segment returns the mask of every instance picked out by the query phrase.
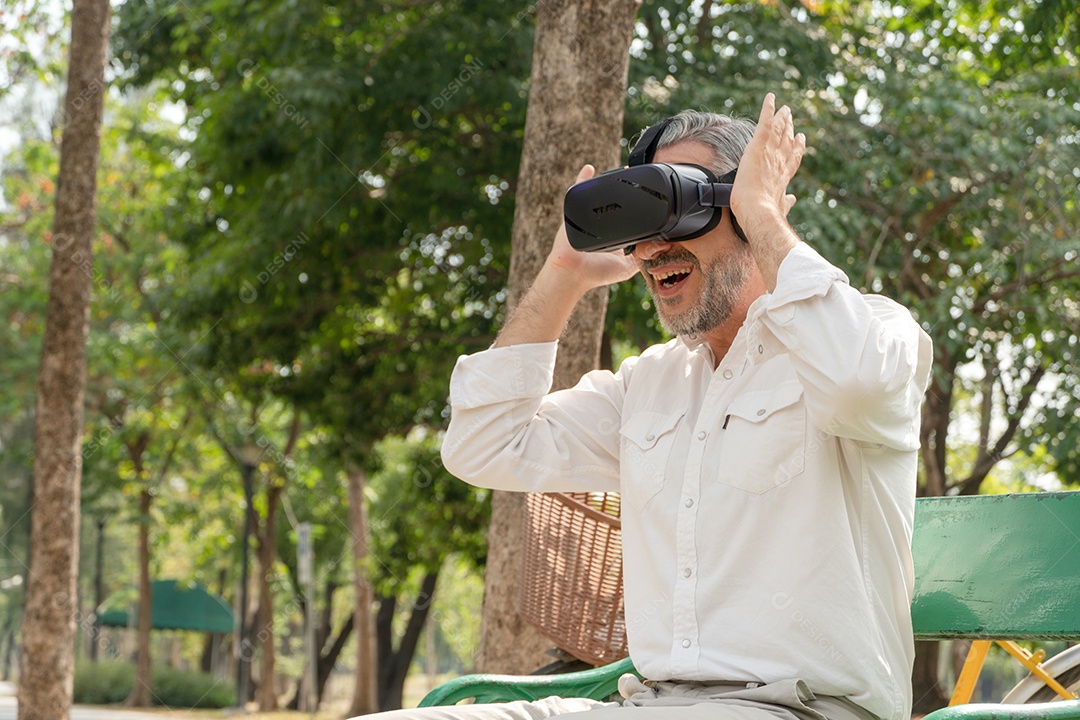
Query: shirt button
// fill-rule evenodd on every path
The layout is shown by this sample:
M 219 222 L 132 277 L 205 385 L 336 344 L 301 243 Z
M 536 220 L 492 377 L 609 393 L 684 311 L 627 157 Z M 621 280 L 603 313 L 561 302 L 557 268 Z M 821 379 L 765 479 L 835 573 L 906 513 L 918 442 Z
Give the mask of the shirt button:
M 731 370 L 725 370 L 722 376 L 726 379 L 730 379 L 734 376 Z
M 689 648 L 691 644 L 690 640 L 685 638 L 682 642 L 682 646 L 685 648 Z
M 759 345 L 757 349 L 757 350 L 759 354 L 763 354 L 764 349 L 763 346 L 764 345 Z
M 689 498 L 685 500 L 685 507 L 689 508 L 693 506 L 694 504 L 694 500 Z
M 756 414 L 759 416 L 761 416 L 765 414 L 766 413 L 766 409 L 759 409 Z
M 703 431 L 698 434 L 697 439 L 700 440 L 705 440 L 707 436 L 706 432 Z
M 685 568 L 683 572 L 684 576 L 685 577 L 689 578 L 692 574 L 692 569 L 690 568 Z
M 654 440 L 656 436 L 654 434 L 650 433 L 646 435 L 646 440 L 650 442 Z

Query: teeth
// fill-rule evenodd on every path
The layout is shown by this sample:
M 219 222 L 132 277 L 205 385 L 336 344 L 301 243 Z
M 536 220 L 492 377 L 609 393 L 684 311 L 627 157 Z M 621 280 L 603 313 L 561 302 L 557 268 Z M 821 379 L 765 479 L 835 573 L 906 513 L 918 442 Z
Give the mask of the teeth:
M 673 276 L 680 275 L 684 275 L 689 273 L 689 271 L 678 271 L 671 270 L 653 274 L 654 278 L 658 281 L 662 281 Z

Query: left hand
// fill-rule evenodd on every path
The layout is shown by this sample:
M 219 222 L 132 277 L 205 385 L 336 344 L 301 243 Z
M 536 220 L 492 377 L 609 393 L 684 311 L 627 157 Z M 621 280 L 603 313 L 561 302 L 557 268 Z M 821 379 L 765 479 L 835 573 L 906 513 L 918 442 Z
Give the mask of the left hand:
M 806 148 L 804 133 L 794 134 L 791 108 L 784 106 L 775 110 L 775 96 L 769 92 L 764 99 L 753 138 L 744 150 L 732 191 L 731 200 L 732 211 L 742 224 L 754 224 L 758 218 L 784 218 L 797 199 L 786 192 L 788 185 L 799 167 Z

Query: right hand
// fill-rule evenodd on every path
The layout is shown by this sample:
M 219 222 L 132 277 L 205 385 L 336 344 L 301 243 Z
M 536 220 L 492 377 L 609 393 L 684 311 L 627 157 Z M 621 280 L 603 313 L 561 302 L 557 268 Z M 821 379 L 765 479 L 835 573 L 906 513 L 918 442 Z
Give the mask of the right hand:
M 621 249 L 608 252 L 584 252 L 574 249 L 569 242 L 564 223 L 560 223 L 553 245 L 545 264 L 551 270 L 568 274 L 586 290 L 621 282 L 634 276 L 638 271 L 638 267 L 632 255 L 625 255 Z M 575 184 L 588 180 L 594 176 L 595 170 L 593 166 L 587 164 L 582 167 L 577 176 Z

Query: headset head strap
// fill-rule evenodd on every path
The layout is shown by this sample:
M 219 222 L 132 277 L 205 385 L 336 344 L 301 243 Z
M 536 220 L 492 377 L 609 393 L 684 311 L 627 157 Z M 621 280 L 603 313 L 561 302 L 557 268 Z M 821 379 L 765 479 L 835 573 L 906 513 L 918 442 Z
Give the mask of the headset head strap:
M 674 118 L 668 118 L 646 128 L 631 151 L 628 160 L 629 167 L 651 163 L 660 139 L 664 131 Z

